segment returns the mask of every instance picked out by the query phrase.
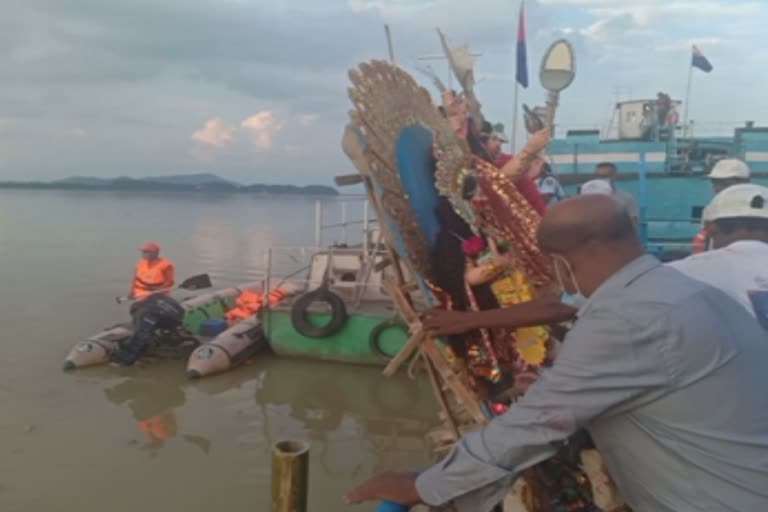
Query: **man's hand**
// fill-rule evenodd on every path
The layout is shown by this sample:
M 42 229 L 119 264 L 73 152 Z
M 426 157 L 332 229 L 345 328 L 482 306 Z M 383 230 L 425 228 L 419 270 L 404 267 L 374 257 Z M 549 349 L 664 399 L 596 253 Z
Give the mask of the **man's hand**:
M 418 473 L 411 471 L 392 471 L 379 474 L 371 478 L 352 490 L 348 491 L 344 498 L 345 504 L 356 504 L 373 500 L 387 500 L 404 505 L 412 506 L 422 503 L 415 485 Z
M 474 315 L 472 312 L 466 312 L 436 309 L 432 309 L 425 312 L 421 317 L 424 328 L 431 335 L 444 335 L 459 334 L 467 332 L 477 328 L 472 319 Z

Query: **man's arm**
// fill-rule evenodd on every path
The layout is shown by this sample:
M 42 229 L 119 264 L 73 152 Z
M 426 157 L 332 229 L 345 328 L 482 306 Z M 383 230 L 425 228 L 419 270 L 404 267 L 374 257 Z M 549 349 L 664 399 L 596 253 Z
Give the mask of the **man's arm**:
M 639 328 L 624 320 L 617 311 L 592 312 L 579 321 L 569 334 L 552 368 L 544 371 L 522 399 L 481 429 L 464 435 L 445 459 L 419 476 L 416 485 L 421 500 L 430 505 L 437 506 L 452 502 L 459 512 L 487 512 L 502 500 L 511 483 L 521 471 L 552 456 L 557 451 L 557 444 L 606 411 L 666 385 L 668 381 L 663 362 L 658 359 L 661 352 L 657 345 L 663 339 L 660 328 Z
M 171 288 L 175 283 L 175 269 L 173 264 L 169 263 L 164 272 L 164 277 L 163 289 Z
M 543 299 L 517 304 L 499 309 L 474 312 L 468 312 L 437 310 L 430 310 L 423 315 L 423 325 L 432 335 L 440 335 L 459 334 L 481 328 L 516 328 L 559 323 L 573 319 L 578 310 L 555 299 Z
M 136 289 L 138 281 L 137 273 L 137 267 L 134 271 L 131 281 L 131 283 L 129 291 L 127 295 L 127 297 L 132 298 L 134 298 L 134 290 Z

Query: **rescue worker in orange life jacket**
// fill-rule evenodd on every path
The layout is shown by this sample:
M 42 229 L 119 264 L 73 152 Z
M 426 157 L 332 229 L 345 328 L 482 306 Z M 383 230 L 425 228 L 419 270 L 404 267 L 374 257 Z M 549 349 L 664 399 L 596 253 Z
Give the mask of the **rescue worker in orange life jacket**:
M 155 242 L 147 242 L 140 249 L 143 257 L 137 263 L 131 287 L 130 296 L 136 299 L 142 299 L 155 292 L 162 290 L 167 290 L 174 285 L 175 275 L 175 270 L 173 264 L 169 259 L 159 257 L 160 247 Z

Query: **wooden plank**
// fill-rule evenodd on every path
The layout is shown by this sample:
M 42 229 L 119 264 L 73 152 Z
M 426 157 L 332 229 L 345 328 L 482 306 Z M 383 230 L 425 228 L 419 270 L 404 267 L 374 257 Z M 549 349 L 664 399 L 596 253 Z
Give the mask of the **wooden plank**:
M 424 330 L 418 329 L 406 342 L 397 353 L 390 361 L 382 372 L 384 376 L 389 377 L 395 374 L 402 365 L 404 363 L 411 358 L 414 353 L 419 347 L 425 336 Z
M 339 175 L 335 176 L 334 180 L 337 186 L 349 186 L 363 183 L 364 179 L 360 174 L 348 174 L 346 175 Z
M 389 266 L 393 264 L 392 260 L 388 257 L 385 257 L 384 259 L 377 263 L 374 267 L 375 272 L 379 273 Z
M 422 354 L 428 374 L 437 398 L 442 410 L 445 412 L 445 418 L 451 432 L 457 440 L 460 436 L 456 421 L 451 414 L 450 408 L 447 401 L 444 391 L 438 380 L 438 377 L 433 363 L 426 355 Z
M 450 367 L 433 339 L 429 338 L 425 338 L 421 345 L 421 349 L 434 365 L 439 375 L 445 383 L 454 394 L 459 406 L 479 425 L 483 424 L 488 420 L 481 408 L 478 399 L 471 390 L 467 388 L 458 376 Z
M 416 328 L 413 324 L 421 324 L 418 316 L 414 310 L 411 303 L 402 292 L 402 282 L 399 286 L 395 284 L 389 279 L 385 279 L 382 284 L 388 294 L 395 304 L 397 309 L 409 325 L 410 331 L 415 332 Z

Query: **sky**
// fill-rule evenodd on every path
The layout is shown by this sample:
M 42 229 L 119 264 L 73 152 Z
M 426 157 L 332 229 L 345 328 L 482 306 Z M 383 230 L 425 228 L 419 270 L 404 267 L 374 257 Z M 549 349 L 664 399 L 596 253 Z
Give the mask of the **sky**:
M 518 0 L 133 0 L 0 0 L 0 180 L 49 180 L 74 175 L 109 177 L 211 172 L 245 183 L 331 184 L 334 175 L 354 172 L 339 143 L 349 110 L 347 70 L 368 59 L 386 57 L 385 23 L 391 27 L 396 61 L 429 89 L 429 81 L 415 71 L 417 57 L 441 51 L 435 28 L 440 27 L 454 45 L 468 43 L 473 51 L 481 53 L 476 65 L 477 91 L 487 117 L 510 126 L 513 118 L 514 63 Z M 715 68 L 709 75 L 694 69 L 689 115 L 701 132 L 728 132 L 748 119 L 768 126 L 768 105 L 762 88 L 768 81 L 768 53 L 761 42 L 768 19 L 768 4 L 760 0 L 526 0 L 530 87 L 520 90 L 520 100 L 530 106 L 543 104 L 546 96 L 537 79 L 539 62 L 548 45 L 563 36 L 574 45 L 578 75 L 570 88 L 563 92 L 557 121 L 560 128 L 605 128 L 617 99 L 653 98 L 659 90 L 684 99 L 692 44 L 697 44 Z M 447 66 L 438 61 L 433 67 L 447 80 Z

